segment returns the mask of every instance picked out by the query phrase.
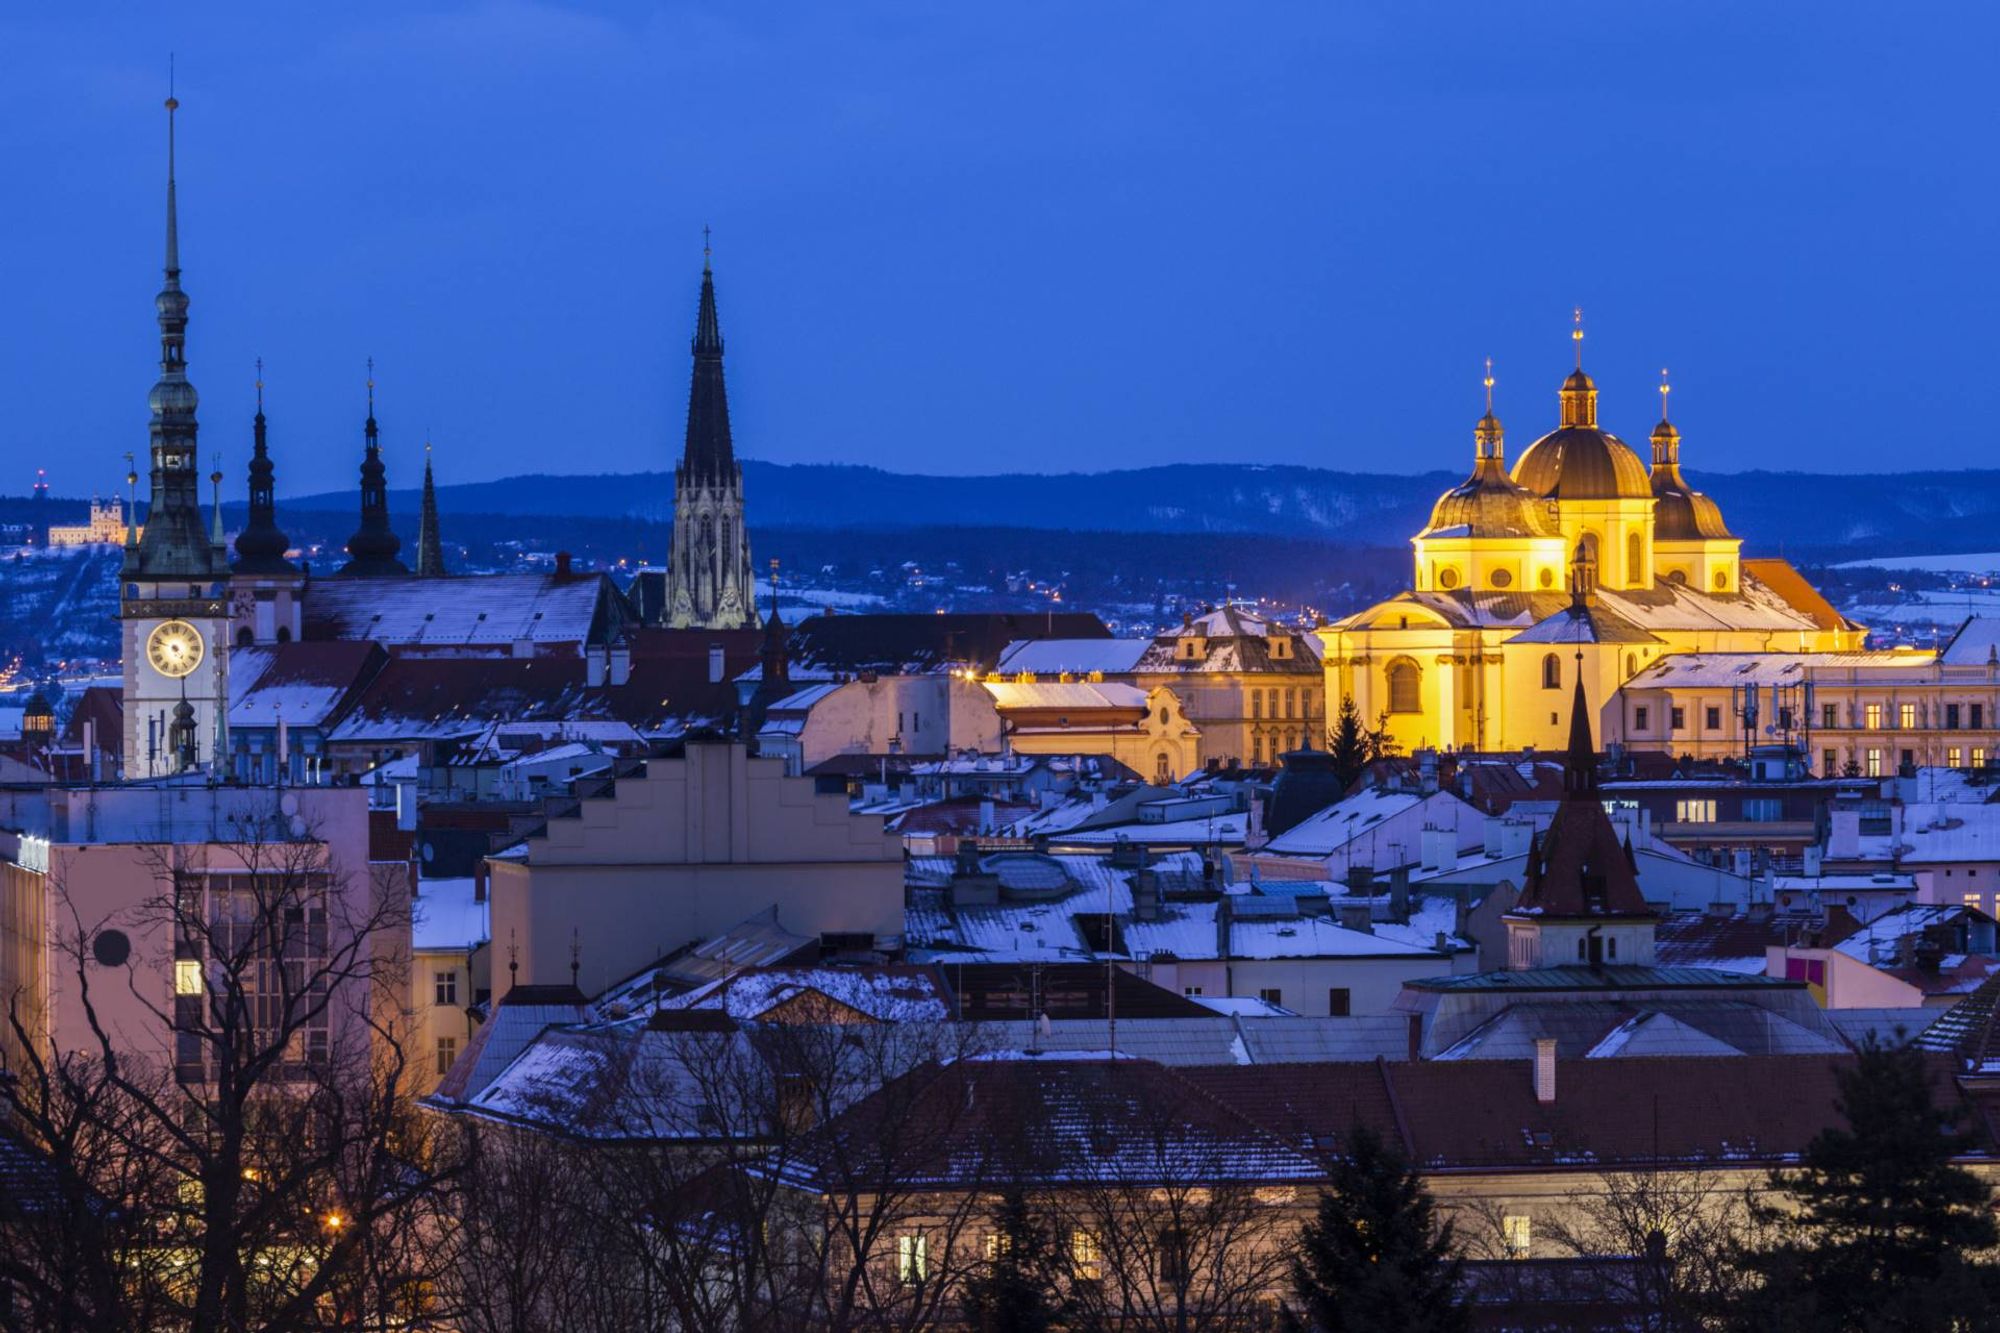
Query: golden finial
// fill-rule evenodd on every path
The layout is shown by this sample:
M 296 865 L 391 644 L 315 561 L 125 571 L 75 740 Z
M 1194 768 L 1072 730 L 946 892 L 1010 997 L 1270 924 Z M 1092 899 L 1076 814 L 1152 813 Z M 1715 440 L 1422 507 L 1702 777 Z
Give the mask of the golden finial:
M 1485 372 L 1483 380 L 1485 395 L 1485 406 L 1486 414 L 1491 416 L 1493 408 L 1493 390 L 1495 382 L 1493 374 L 1493 362 L 1490 356 L 1485 358 L 1484 364 Z
M 1669 420 L 1668 403 L 1668 398 L 1671 388 L 1668 377 L 1668 369 L 1663 367 L 1660 373 L 1661 377 L 1659 391 L 1662 409 L 1661 418 L 1663 422 Z
M 1572 336 L 1575 347 L 1576 369 L 1581 371 L 1581 348 L 1584 337 L 1583 318 L 1580 304 L 1574 308 L 1573 315 L 1574 326 Z

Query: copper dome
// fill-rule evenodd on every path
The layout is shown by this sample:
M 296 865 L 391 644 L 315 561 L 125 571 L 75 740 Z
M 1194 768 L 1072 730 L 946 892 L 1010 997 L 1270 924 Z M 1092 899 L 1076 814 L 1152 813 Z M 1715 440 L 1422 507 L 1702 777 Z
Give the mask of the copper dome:
M 1530 445 L 1513 468 L 1513 481 L 1535 495 L 1560 500 L 1650 498 L 1653 494 L 1646 467 L 1634 450 L 1613 435 L 1591 426 L 1569 426 L 1553 431 Z
M 1558 529 L 1548 514 L 1545 502 L 1514 483 L 1498 459 L 1480 459 L 1469 479 L 1443 494 L 1434 507 L 1425 535 L 1462 527 L 1470 537 L 1536 537 L 1556 535 Z

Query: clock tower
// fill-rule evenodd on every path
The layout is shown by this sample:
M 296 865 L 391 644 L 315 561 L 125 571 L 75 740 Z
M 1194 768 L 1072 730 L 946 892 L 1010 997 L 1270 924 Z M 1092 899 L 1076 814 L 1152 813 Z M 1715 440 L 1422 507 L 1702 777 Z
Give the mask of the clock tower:
M 229 569 L 218 518 L 215 531 L 206 530 L 200 508 L 196 448 L 196 392 L 186 375 L 185 346 L 188 300 L 180 285 L 174 162 L 174 115 L 179 103 L 171 96 L 165 103 L 169 116 L 165 281 L 155 303 L 161 341 L 160 376 L 150 394 L 150 504 L 141 538 L 128 526 L 121 578 L 124 737 L 124 771 L 127 779 L 162 776 L 213 764 L 219 770 L 226 755 L 227 661 L 228 654 L 226 588 Z

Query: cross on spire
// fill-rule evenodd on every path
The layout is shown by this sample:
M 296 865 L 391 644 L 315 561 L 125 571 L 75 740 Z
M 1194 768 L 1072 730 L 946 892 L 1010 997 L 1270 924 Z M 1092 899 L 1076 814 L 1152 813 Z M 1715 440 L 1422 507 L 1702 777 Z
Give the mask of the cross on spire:
M 1575 349 L 1576 370 L 1581 370 L 1581 350 L 1584 337 L 1583 318 L 1580 304 L 1573 309 L 1573 328 L 1572 337 Z
M 1661 378 L 1659 389 L 1661 404 L 1661 419 L 1664 423 L 1669 419 L 1668 402 L 1668 396 L 1671 391 L 1667 368 L 1663 367 L 1660 373 Z
M 1483 383 L 1485 395 L 1485 410 L 1488 415 L 1492 415 L 1493 405 L 1493 390 L 1495 383 L 1493 372 L 1493 360 L 1489 355 L 1484 362 L 1485 373 L 1483 379 Z
M 704 242 L 704 273 L 711 272 L 712 246 L 712 231 L 709 225 L 705 224 L 703 228 Z

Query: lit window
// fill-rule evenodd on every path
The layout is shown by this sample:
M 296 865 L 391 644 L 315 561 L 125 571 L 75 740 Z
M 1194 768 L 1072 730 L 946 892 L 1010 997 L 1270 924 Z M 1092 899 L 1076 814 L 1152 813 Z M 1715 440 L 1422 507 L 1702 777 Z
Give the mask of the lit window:
M 1389 664 L 1386 673 L 1390 713 L 1418 713 L 1422 711 L 1420 671 L 1416 663 L 1406 658 Z
M 1917 712 L 1915 703 L 1901 703 L 1898 709 L 1898 724 L 1901 729 L 1914 729 L 1917 724 Z
M 1701 799 L 1682 799 L 1676 801 L 1676 822 L 1685 823 L 1712 823 L 1716 821 L 1716 803 L 1711 797 Z
M 992 1264 L 1012 1251 L 1012 1238 L 1004 1233 L 987 1233 L 984 1238 L 983 1250 L 985 1261 Z
M 1504 1215 L 1503 1220 L 1503 1243 L 1509 1257 L 1517 1260 L 1529 1258 L 1532 1246 L 1531 1219 L 1525 1215 Z
M 1883 705 L 1876 703 L 1870 703 L 1864 706 L 1864 725 L 1869 729 L 1878 729 L 1882 727 L 1884 712 Z
M 174 982 L 176 995 L 187 996 L 199 995 L 203 993 L 203 979 L 201 963 L 197 960 L 177 960 L 175 964 Z
M 1878 777 L 1882 776 L 1883 760 L 1882 751 L 1878 748 L 1870 748 L 1866 751 L 1864 772 L 1868 777 Z
M 1961 747 L 1953 746 L 1947 748 L 1947 766 L 1953 768 L 1963 767 L 1963 751 Z
M 1972 747 L 1970 754 L 1970 766 L 1975 769 L 1984 768 L 1986 764 L 1987 753 L 1984 747 Z
M 1101 1277 L 1101 1267 L 1098 1243 L 1093 1234 L 1082 1230 L 1075 1230 L 1070 1235 L 1070 1262 L 1073 1275 L 1081 1280 L 1094 1281 Z
M 1962 895 L 1962 902 L 1964 906 L 1979 911 L 1982 907 L 1982 895 L 1977 892 L 1969 892 Z
M 919 1285 L 927 1279 L 927 1237 L 921 1233 L 910 1233 L 897 1236 L 897 1274 L 899 1282 L 908 1285 Z

